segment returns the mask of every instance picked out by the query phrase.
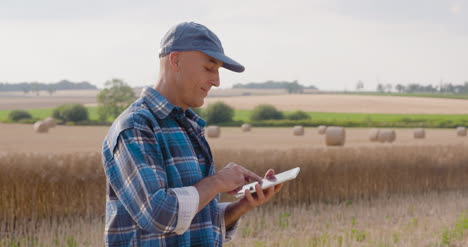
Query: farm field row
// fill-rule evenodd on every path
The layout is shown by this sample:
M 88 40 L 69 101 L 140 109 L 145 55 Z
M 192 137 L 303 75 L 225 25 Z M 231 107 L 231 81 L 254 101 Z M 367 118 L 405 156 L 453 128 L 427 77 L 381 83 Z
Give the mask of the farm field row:
M 0 151 L 7 152 L 50 152 L 54 153 L 69 152 L 89 152 L 100 151 L 103 140 L 109 128 L 108 126 L 66 126 L 60 125 L 43 134 L 34 133 L 32 125 L 28 124 L 10 124 L 0 123 Z M 311 127 L 305 128 L 305 132 L 304 136 L 293 136 L 292 132 L 292 128 L 253 128 L 251 132 L 242 132 L 240 128 L 234 127 L 221 127 L 221 136 L 218 138 L 208 138 L 210 145 L 215 148 L 243 148 L 259 150 L 272 149 L 309 148 L 318 148 L 325 147 L 324 136 L 317 133 L 317 128 Z M 413 129 L 396 129 L 396 133 L 397 137 L 395 142 L 391 144 L 371 143 L 368 138 L 370 128 L 346 128 L 346 142 L 345 146 L 370 146 L 401 145 L 418 145 L 453 144 L 468 143 L 468 137 L 457 137 L 454 129 L 426 129 L 426 139 L 420 140 L 415 140 L 413 136 Z

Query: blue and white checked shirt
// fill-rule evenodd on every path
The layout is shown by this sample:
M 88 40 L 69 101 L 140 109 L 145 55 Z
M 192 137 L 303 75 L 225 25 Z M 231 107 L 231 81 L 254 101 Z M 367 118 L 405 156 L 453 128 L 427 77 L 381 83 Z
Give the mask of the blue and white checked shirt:
M 203 178 L 215 174 L 212 155 L 204 135 L 205 121 L 190 110 L 184 112 L 182 108 L 173 105 L 153 88 L 145 88 L 138 99 L 115 120 L 104 141 L 102 159 L 107 181 L 105 241 L 106 246 L 122 247 L 127 246 L 219 246 L 232 239 L 238 223 L 226 233 L 224 219 L 224 213 L 227 203 L 219 203 L 219 195 L 198 213 L 199 196 L 194 184 Z

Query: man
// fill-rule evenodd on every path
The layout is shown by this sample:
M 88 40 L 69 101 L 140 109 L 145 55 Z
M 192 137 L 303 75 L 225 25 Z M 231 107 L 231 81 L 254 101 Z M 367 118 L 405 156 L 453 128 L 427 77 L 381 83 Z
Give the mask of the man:
M 215 34 L 203 25 L 191 22 L 179 24 L 169 30 L 161 42 L 160 56 L 160 69 L 158 83 L 152 88 L 145 88 L 138 99 L 115 120 L 103 143 L 103 163 L 107 180 L 107 193 L 105 239 L 106 246 L 221 246 L 232 238 L 237 228 L 240 217 L 253 208 L 266 202 L 281 189 L 282 184 L 262 191 L 257 184 L 257 193 L 253 195 L 247 190 L 244 198 L 233 203 L 219 203 L 219 193 L 225 192 L 236 193 L 248 181 L 261 181 L 261 177 L 241 166 L 231 162 L 215 174 L 213 159 L 209 146 L 204 137 L 204 128 L 206 123 L 188 108 L 201 106 L 211 87 L 220 85 L 219 78 L 220 67 L 239 72 L 245 70 L 243 66 L 224 55 L 221 43 Z M 271 168 L 264 177 L 274 179 L 274 172 Z

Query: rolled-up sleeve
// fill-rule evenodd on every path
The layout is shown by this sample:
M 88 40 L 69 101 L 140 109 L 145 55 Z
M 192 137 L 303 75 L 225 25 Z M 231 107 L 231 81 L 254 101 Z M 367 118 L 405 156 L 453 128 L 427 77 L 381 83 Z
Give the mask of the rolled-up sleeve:
M 199 202 L 199 194 L 197 190 L 194 186 L 188 186 L 190 187 L 175 188 L 171 190 L 176 194 L 179 204 L 178 217 L 177 224 L 174 231 L 179 235 L 183 234 L 190 226 L 191 223 L 198 210 Z
M 227 243 L 234 239 L 238 229 L 240 223 L 240 219 L 235 222 L 229 229 L 226 229 L 225 221 L 224 217 L 227 206 L 231 203 L 227 202 L 222 202 L 224 203 L 218 203 L 218 207 L 220 218 L 223 240 L 224 243 Z
M 113 151 L 113 159 L 108 162 L 105 167 L 106 176 L 110 185 L 129 214 L 139 227 L 146 231 L 164 234 L 174 232 L 177 234 L 183 234 L 189 226 L 198 209 L 198 193 L 195 188 L 190 187 L 174 188 L 168 188 L 166 172 L 160 161 L 162 155 L 159 146 L 153 133 L 148 131 L 133 128 L 122 131 L 119 136 L 117 143 Z

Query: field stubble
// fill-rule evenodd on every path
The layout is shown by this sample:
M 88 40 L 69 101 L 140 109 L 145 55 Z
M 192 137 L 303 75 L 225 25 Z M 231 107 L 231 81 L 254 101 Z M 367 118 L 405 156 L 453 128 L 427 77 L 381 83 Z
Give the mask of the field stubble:
M 54 153 L 99 152 L 104 138 L 109 128 L 108 126 L 66 126 L 60 125 L 52 129 L 46 134 L 35 134 L 31 124 L 0 124 L 0 152 L 25 152 Z M 241 127 L 221 127 L 221 138 L 207 138 L 212 148 L 236 150 L 242 149 L 263 150 L 277 150 L 281 152 L 296 148 L 316 148 L 325 146 L 324 136 L 318 134 L 317 128 L 306 127 L 304 136 L 293 136 L 291 128 L 253 128 L 251 132 L 242 132 Z M 390 144 L 371 143 L 368 138 L 369 128 L 346 128 L 346 146 L 374 147 L 389 146 L 406 146 L 451 145 L 468 144 L 468 137 L 457 137 L 455 129 L 426 129 L 426 138 L 421 140 L 415 140 L 413 136 L 413 129 L 396 129 L 397 138 L 395 142 Z

